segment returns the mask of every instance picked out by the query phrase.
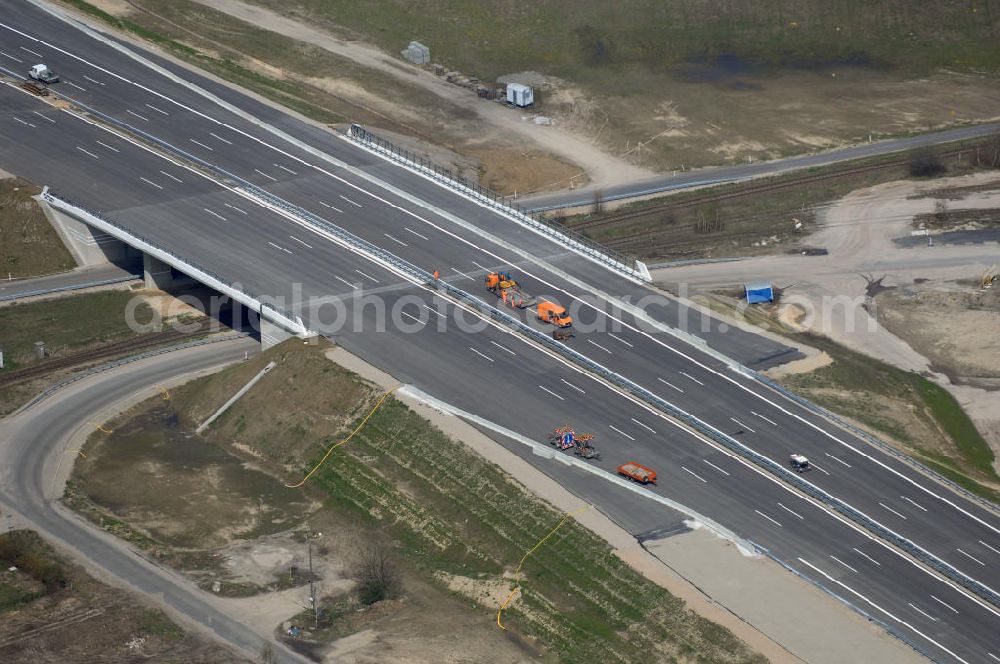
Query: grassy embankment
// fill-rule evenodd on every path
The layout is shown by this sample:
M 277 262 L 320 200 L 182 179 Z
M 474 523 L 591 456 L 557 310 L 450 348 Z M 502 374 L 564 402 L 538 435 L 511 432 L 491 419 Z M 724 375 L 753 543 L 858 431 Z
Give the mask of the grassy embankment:
M 22 278 L 55 273 L 73 269 L 76 265 L 72 257 L 56 233 L 33 197 L 39 193 L 40 189 L 17 178 L 0 178 L 0 278 Z
M 392 397 L 349 444 L 337 450 L 306 485 L 304 495 L 323 504 L 311 521 L 324 516 L 339 522 L 337 539 L 391 542 L 390 556 L 440 590 L 473 588 L 462 595 L 486 625 L 495 620 L 497 588 L 509 589 L 510 575 L 521 556 L 551 529 L 561 516 L 526 491 L 511 477 L 432 427 Z M 650 661 L 650 655 L 666 660 L 736 662 L 759 660 L 728 631 L 689 612 L 681 602 L 628 568 L 594 535 L 570 521 L 527 562 L 521 594 L 505 615 L 507 626 L 545 652 L 544 661 Z M 204 418 L 272 358 L 279 364 L 206 432 L 203 439 L 286 481 L 298 481 L 327 448 L 352 429 L 379 396 L 377 389 L 322 357 L 324 349 L 292 340 L 249 362 L 174 390 L 169 401 L 181 429 L 188 430 Z M 330 598 L 323 628 L 341 637 L 350 631 L 355 610 L 344 611 L 341 598 Z M 98 435 L 87 444 L 88 457 L 79 468 L 100 467 L 115 436 Z M 84 494 L 89 480 L 77 479 L 75 492 Z M 147 528 L 142 537 L 154 538 Z
M 993 501 L 1000 501 L 1000 479 L 993 467 L 994 453 L 952 395 L 936 384 L 916 373 L 904 371 L 872 358 L 849 350 L 823 337 L 809 333 L 791 332 L 776 320 L 773 308 L 755 307 L 744 310 L 745 319 L 749 322 L 825 352 L 833 359 L 833 364 L 805 373 L 786 376 L 777 380 L 785 387 L 836 413 L 854 420 L 869 430 L 970 491 Z M 697 299 L 708 306 L 730 314 L 734 310 L 720 297 Z
M 0 347 L 4 352 L 5 369 L 0 370 L 0 376 L 35 363 L 34 344 L 37 340 L 45 342 L 51 358 L 63 357 L 134 337 L 138 334 L 128 326 L 125 313 L 128 303 L 137 294 L 123 291 L 105 291 L 43 301 L 0 307 Z M 53 380 L 54 374 L 37 379 L 31 379 L 0 388 L 0 416 L 11 411 L 41 389 L 40 380 Z M 146 303 L 140 301 L 134 309 L 136 321 L 146 322 L 151 319 L 152 311 Z

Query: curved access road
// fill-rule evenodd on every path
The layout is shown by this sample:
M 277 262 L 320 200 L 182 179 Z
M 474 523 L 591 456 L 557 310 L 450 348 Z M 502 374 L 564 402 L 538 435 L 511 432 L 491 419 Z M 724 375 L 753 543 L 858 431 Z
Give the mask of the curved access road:
M 158 392 L 243 359 L 245 353 L 255 353 L 260 346 L 251 339 L 243 338 L 177 350 L 113 368 L 68 385 L 48 398 L 0 422 L 0 508 L 15 515 L 19 524 L 33 529 L 100 578 L 148 596 L 182 622 L 220 640 L 248 658 L 256 660 L 268 635 L 262 635 L 227 615 L 215 599 L 178 574 L 153 564 L 125 543 L 96 528 L 58 504 L 75 449 L 95 425 Z M 306 662 L 276 642 L 271 645 L 279 662 Z

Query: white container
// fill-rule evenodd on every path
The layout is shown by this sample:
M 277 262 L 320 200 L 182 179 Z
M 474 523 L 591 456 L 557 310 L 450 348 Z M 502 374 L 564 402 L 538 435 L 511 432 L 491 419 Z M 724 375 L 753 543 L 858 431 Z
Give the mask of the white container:
M 515 83 L 507 84 L 507 101 L 519 107 L 526 107 L 533 104 L 533 91 L 531 87 L 521 84 Z

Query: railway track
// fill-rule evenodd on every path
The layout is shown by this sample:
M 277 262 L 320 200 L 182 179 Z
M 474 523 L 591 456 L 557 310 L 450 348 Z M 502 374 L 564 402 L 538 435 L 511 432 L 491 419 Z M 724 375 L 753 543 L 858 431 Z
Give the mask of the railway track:
M 204 319 L 194 331 L 182 331 L 174 329 L 146 334 L 99 347 L 86 351 L 37 363 L 24 368 L 9 372 L 0 373 L 0 388 L 47 375 L 59 370 L 73 367 L 125 354 L 155 346 L 202 334 L 209 330 L 212 322 L 208 319 Z
M 807 184 L 852 176 L 863 173 L 905 166 L 911 161 L 912 155 L 874 164 L 869 164 L 825 173 L 807 174 L 776 182 L 765 181 L 755 185 L 749 184 L 736 191 L 709 193 L 681 201 L 669 202 L 607 217 L 566 224 L 568 228 L 581 232 L 615 225 L 626 221 L 716 202 L 724 201 L 797 187 Z M 975 148 L 977 146 L 967 146 L 937 153 L 938 157 L 943 158 L 957 155 Z

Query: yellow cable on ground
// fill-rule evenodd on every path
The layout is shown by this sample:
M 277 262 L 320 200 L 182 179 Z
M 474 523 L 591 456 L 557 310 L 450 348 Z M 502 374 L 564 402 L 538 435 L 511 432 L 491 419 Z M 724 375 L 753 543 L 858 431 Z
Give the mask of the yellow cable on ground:
M 341 441 L 330 447 L 330 448 L 324 456 L 308 474 L 297 484 L 291 485 L 285 484 L 286 488 L 297 488 L 302 486 L 322 465 L 329 457 L 334 450 L 350 441 L 364 426 L 367 422 L 396 388 L 394 387 L 386 391 L 373 408 L 365 417 L 351 434 Z
M 502 624 L 501 619 L 502 612 L 509 604 L 519 589 L 520 574 L 523 565 L 528 557 L 543 544 L 569 519 L 590 509 L 592 505 L 587 505 L 571 513 L 566 513 L 554 528 L 523 556 L 515 572 L 515 583 L 514 587 L 499 608 L 497 615 L 497 624 L 502 630 L 506 631 L 506 627 Z

